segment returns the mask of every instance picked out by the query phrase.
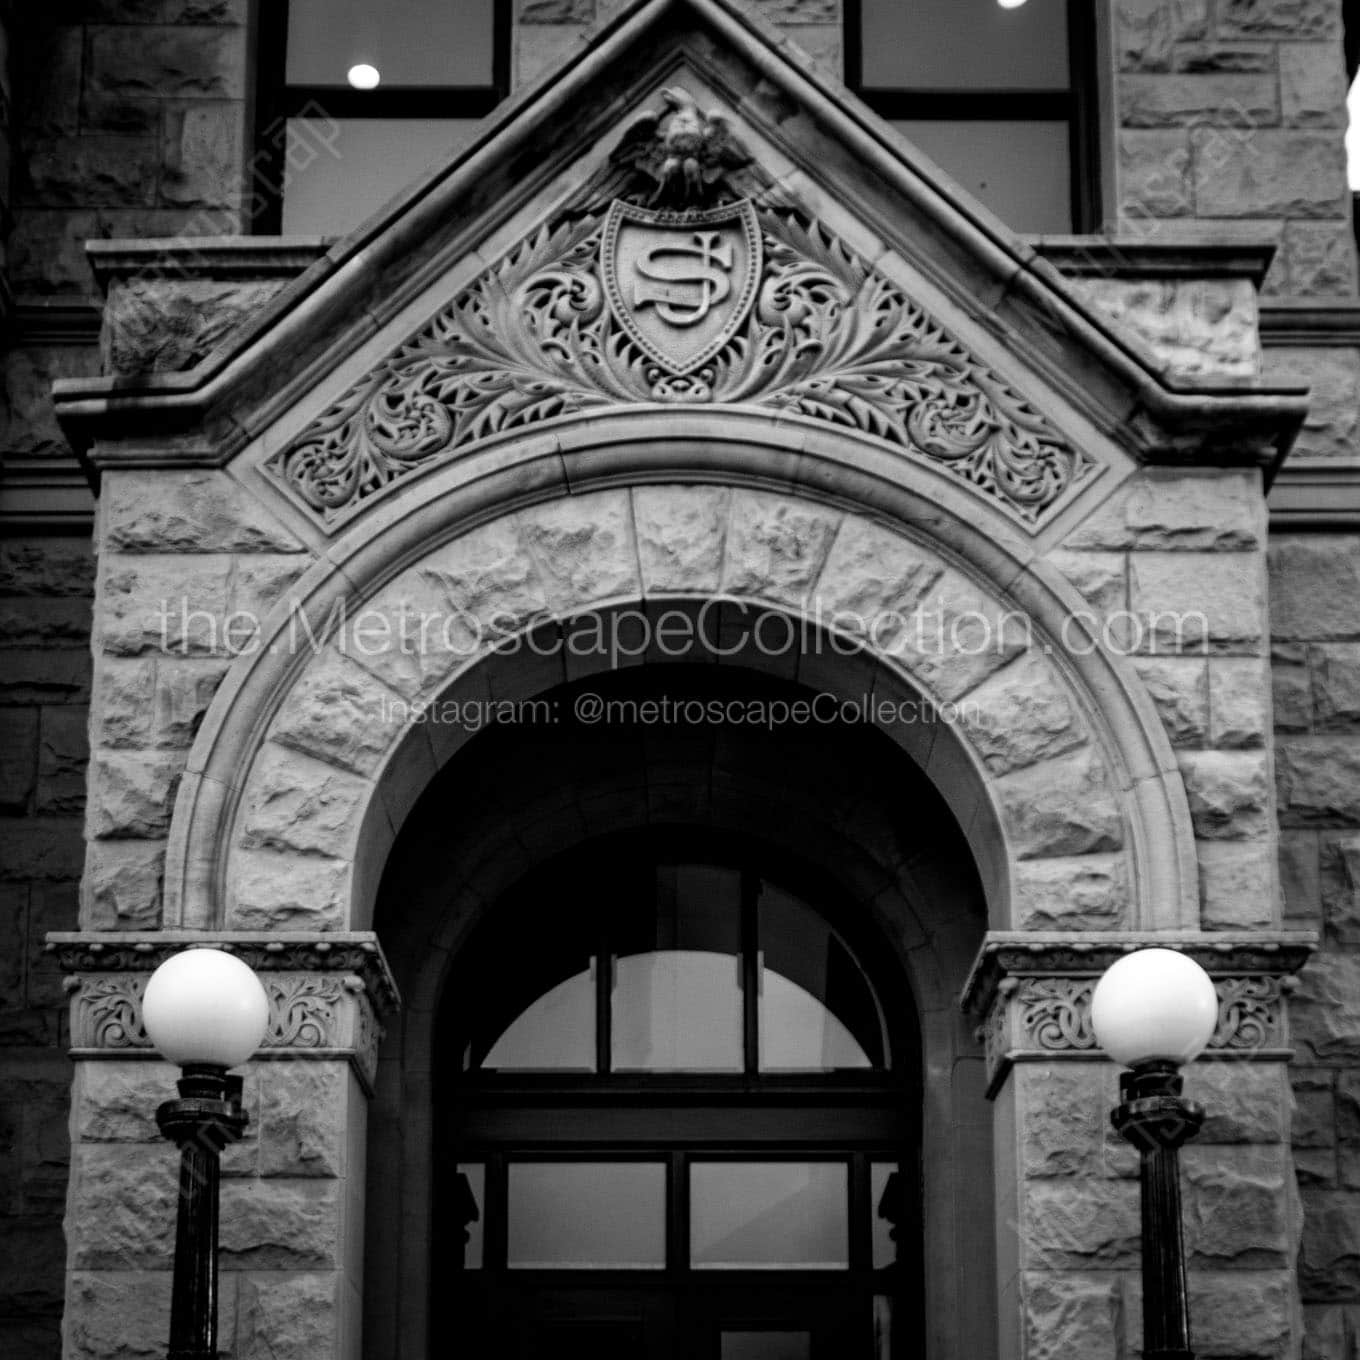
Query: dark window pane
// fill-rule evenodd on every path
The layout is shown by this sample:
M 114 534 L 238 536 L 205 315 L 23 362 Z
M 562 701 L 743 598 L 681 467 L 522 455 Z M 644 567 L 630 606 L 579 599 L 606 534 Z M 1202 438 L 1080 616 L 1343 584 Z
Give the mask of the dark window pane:
M 1065 0 L 1034 0 L 1015 9 L 1004 9 L 994 0 L 862 0 L 862 82 L 865 88 L 908 88 L 918 90 L 1063 90 L 1070 82 Z
M 701 1269 L 843 1269 L 848 1267 L 847 1168 L 843 1163 L 795 1162 L 729 1163 L 697 1162 L 691 1163 L 691 1265 Z
M 381 88 L 438 87 L 490 84 L 492 79 L 493 0 L 289 0 L 286 80 L 293 85 L 345 86 L 349 67 L 361 62 L 375 66 L 381 74 Z
M 742 1330 L 721 1332 L 721 1360 L 811 1360 L 811 1333 L 804 1331 L 760 1331 Z
M 468 143 L 477 124 L 476 120 L 336 119 L 318 117 L 288 119 L 284 174 L 283 232 L 308 235 L 342 235 L 358 226 L 435 164 Z
M 892 1265 L 896 1260 L 896 1245 L 893 1239 L 894 1224 L 890 1216 L 897 1212 L 896 1206 L 885 1200 L 885 1193 L 888 1189 L 891 1178 L 898 1170 L 897 1164 L 876 1162 L 871 1164 L 872 1267 L 877 1270 Z
M 512 1163 L 508 1168 L 507 1264 L 514 1269 L 660 1269 L 665 1265 L 666 1167 L 661 1163 L 525 1163 Z
M 612 999 L 612 1066 L 619 1071 L 742 1071 L 743 1064 L 740 974 L 740 872 L 722 866 L 661 864 L 655 871 L 655 900 L 623 905 L 614 931 L 617 951 Z
M 760 1003 L 760 1068 L 764 1071 L 821 1071 L 885 1066 L 886 1054 L 881 1017 L 869 982 L 839 936 L 806 904 L 768 883 L 760 895 L 758 936 L 763 957 Z
M 905 120 L 892 124 L 971 194 L 989 208 L 1014 231 L 1030 233 L 1068 233 L 1072 228 L 1070 130 L 1067 121 Z

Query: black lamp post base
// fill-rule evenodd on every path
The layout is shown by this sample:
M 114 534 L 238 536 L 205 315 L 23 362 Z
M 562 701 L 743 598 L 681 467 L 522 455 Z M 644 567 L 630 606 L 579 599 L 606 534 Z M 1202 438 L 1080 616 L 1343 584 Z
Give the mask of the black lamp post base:
M 241 1104 L 241 1078 L 229 1076 L 224 1068 L 187 1064 L 178 1085 L 181 1098 L 163 1103 L 157 1110 L 157 1122 L 162 1133 L 181 1148 L 181 1161 L 168 1360 L 220 1360 L 216 1345 L 218 1217 L 221 1149 L 240 1138 L 248 1121 Z

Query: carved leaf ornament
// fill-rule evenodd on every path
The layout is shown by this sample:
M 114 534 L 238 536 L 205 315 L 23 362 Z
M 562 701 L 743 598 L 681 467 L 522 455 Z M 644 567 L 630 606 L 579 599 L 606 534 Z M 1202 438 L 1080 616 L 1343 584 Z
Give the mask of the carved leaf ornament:
M 474 448 L 487 440 L 584 411 L 632 403 L 743 404 L 793 413 L 882 440 L 973 485 L 1023 522 L 1033 524 L 1094 466 L 1031 406 L 892 283 L 817 224 L 790 210 L 756 206 L 748 197 L 716 207 L 649 208 L 615 198 L 608 207 L 545 227 L 484 273 L 396 352 L 321 414 L 265 466 L 324 521 L 331 521 L 421 466 Z

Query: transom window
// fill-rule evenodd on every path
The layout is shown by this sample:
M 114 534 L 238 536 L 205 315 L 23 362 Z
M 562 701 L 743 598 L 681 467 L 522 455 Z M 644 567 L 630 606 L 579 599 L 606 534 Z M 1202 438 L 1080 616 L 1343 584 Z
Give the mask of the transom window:
M 651 859 L 619 862 L 600 872 L 589 922 L 576 913 L 544 912 L 532 930 L 533 945 L 519 949 L 516 974 L 499 980 L 472 1016 L 463 1067 L 491 1072 L 806 1073 L 882 1069 L 888 1065 L 888 1048 L 879 1007 L 866 975 L 843 939 L 817 911 L 792 892 L 749 869 L 720 863 Z

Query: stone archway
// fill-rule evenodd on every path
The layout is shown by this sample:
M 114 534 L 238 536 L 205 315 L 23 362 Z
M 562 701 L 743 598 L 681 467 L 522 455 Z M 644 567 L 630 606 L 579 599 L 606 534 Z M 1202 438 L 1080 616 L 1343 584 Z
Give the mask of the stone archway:
M 436 483 L 341 540 L 296 588 L 313 637 L 348 608 L 395 637 L 410 611 L 458 611 L 483 626 L 558 627 L 585 612 L 727 597 L 853 642 L 909 693 L 937 705 L 967 700 L 976 717 L 925 751 L 987 871 L 993 925 L 1035 925 L 1022 904 L 1027 891 L 1060 903 L 1064 876 L 1091 870 L 1057 862 L 1109 855 L 1110 909 L 1101 924 L 1174 928 L 1196 920 L 1193 842 L 1179 771 L 1155 711 L 1130 669 L 1093 642 L 1083 623 L 1083 602 L 1049 567 L 916 495 L 876 495 L 873 506 L 851 511 L 817 491 L 825 464 L 804 450 L 797 489 L 756 490 L 749 484 L 769 466 L 769 450 L 757 444 L 728 445 L 728 470 L 701 483 L 648 485 L 671 448 L 661 429 L 643 439 L 635 437 L 593 476 L 599 483 L 644 482 L 630 490 L 591 490 L 591 471 L 579 473 L 580 492 L 546 501 L 533 468 L 558 452 L 529 443 L 495 473 L 443 504 Z M 229 675 L 204 721 L 176 804 L 166 876 L 167 920 L 187 926 L 253 926 L 256 887 L 297 887 L 296 919 L 335 929 L 367 922 L 381 858 L 412 794 L 453 750 L 408 742 L 400 715 L 455 686 L 479 693 L 478 663 L 491 648 L 363 658 L 352 624 L 312 652 L 291 647 L 300 615 L 275 612 L 263 647 Z M 876 632 L 864 621 L 923 616 L 929 636 Z M 551 664 L 518 680 L 521 697 L 558 673 Z M 831 667 L 829 685 L 852 673 Z

